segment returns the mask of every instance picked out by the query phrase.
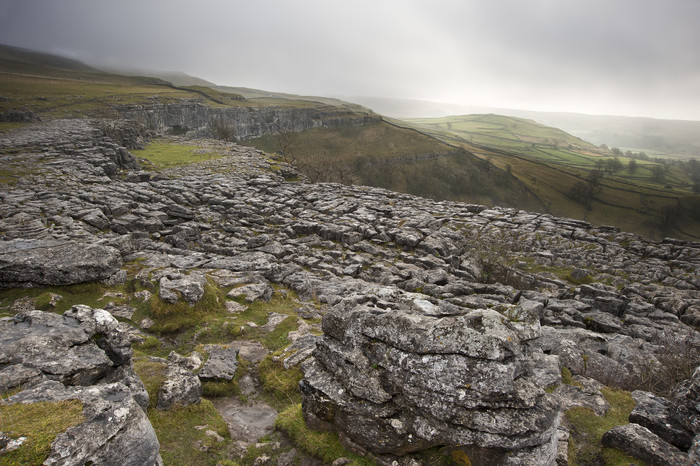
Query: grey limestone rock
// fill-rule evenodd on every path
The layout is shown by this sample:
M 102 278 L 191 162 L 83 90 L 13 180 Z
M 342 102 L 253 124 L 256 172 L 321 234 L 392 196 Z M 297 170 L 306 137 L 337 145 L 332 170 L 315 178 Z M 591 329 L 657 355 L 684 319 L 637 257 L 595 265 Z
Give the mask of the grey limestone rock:
M 159 443 L 145 413 L 149 400 L 144 385 L 134 371 L 131 361 L 132 353 L 128 332 L 105 310 L 76 305 L 62 315 L 33 310 L 21 312 L 13 317 L 0 319 L 0 386 L 3 391 L 20 387 L 21 391 L 8 399 L 8 403 L 28 403 L 77 399 L 84 403 L 83 410 L 85 421 L 59 435 L 52 445 L 51 453 L 44 464 L 141 464 L 148 465 L 159 464 Z
M 55 240 L 17 240 L 0 241 L 0 287 L 13 287 L 37 285 L 66 285 L 108 278 L 118 271 L 122 264 L 120 252 L 112 247 L 95 244 Z
M 354 302 L 349 298 L 332 308 L 323 318 L 324 337 L 317 342 L 312 358 L 303 363 L 305 377 L 301 384 L 304 413 L 308 425 L 314 428 L 333 428 L 348 439 L 347 443 L 380 455 L 401 455 L 438 445 L 448 446 L 471 445 L 475 448 L 507 450 L 516 455 L 534 449 L 546 457 L 556 456 L 556 433 L 559 408 L 553 398 L 535 384 L 535 369 L 554 372 L 549 380 L 558 381 L 556 358 L 539 353 L 535 358 L 523 343 L 537 336 L 540 321 L 526 317 L 517 326 L 506 316 L 511 309 L 503 308 L 504 314 L 491 310 L 462 310 L 458 316 L 440 317 L 423 314 L 398 299 L 393 301 L 391 310 Z
M 629 421 L 644 426 L 669 443 L 684 451 L 689 449 L 693 441 L 693 433 L 685 428 L 671 416 L 671 402 L 663 398 L 656 396 L 651 393 L 637 390 L 632 392 L 632 396 L 636 402 L 635 407 L 629 417 Z
M 273 290 L 268 282 L 264 281 L 265 282 L 258 283 L 246 284 L 242 286 L 234 288 L 226 295 L 229 297 L 234 298 L 243 297 L 247 303 L 251 303 L 257 301 L 257 300 L 270 301 Z
M 41 372 L 43 377 L 73 385 L 88 385 L 96 383 L 117 367 L 130 361 L 132 352 L 128 335 L 119 328 L 118 323 L 108 312 L 100 309 L 91 309 L 86 306 L 75 306 L 62 316 L 40 311 L 31 311 L 18 314 L 10 320 L 0 321 L 0 363 L 7 367 L 16 365 L 24 368 L 26 374 L 19 377 L 15 375 L 9 378 L 20 380 L 24 383 L 36 377 L 35 371 L 26 372 L 26 367 Z M 5 380 L 2 386 L 10 389 L 10 380 Z M 22 372 L 18 367 L 14 374 Z
M 110 465 L 136 464 L 147 465 L 160 464 L 159 443 L 155 433 L 144 411 L 135 400 L 130 389 L 121 383 L 102 384 L 85 387 L 67 387 L 57 381 L 47 381 L 31 389 L 23 391 L 9 398 L 6 402 L 27 404 L 43 401 L 54 402 L 78 398 L 83 404 L 83 413 L 85 421 L 58 435 L 52 444 L 49 456 L 43 464 L 49 465 L 82 464 L 88 463 Z
M 192 404 L 197 404 L 201 402 L 202 389 L 200 380 L 195 373 L 190 370 L 186 361 L 174 358 L 170 358 L 168 362 L 165 381 L 161 387 L 158 394 L 158 401 L 156 407 L 160 410 L 167 410 L 175 406 L 186 406 Z
M 201 370 L 197 373 L 200 379 L 224 380 L 231 381 L 235 374 L 238 364 L 237 358 L 238 352 L 234 347 L 226 347 L 219 345 L 208 345 L 206 349 L 208 350 L 209 356 Z
M 161 278 L 159 283 L 160 287 L 160 297 L 167 302 L 172 303 L 176 303 L 181 297 L 190 304 L 194 304 L 203 298 L 206 284 L 206 277 L 200 273 L 194 272 L 188 275 L 180 273 L 175 273 L 169 274 Z
M 687 464 L 688 456 L 672 445 L 666 442 L 645 427 L 632 423 L 615 427 L 603 435 L 602 442 L 604 446 L 611 447 L 619 449 L 628 454 L 655 466 L 683 466 Z

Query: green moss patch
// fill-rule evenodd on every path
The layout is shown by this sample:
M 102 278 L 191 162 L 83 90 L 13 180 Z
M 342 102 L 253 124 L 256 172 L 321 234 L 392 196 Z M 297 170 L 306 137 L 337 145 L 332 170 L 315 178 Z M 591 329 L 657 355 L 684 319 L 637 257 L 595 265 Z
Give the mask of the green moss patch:
M 49 455 L 51 451 L 51 445 L 57 435 L 83 422 L 82 403 L 76 399 L 54 403 L 44 402 L 29 404 L 0 404 L 0 431 L 13 438 L 26 437 L 26 440 L 19 449 L 3 455 L 0 462 L 10 465 L 18 465 L 41 464 Z

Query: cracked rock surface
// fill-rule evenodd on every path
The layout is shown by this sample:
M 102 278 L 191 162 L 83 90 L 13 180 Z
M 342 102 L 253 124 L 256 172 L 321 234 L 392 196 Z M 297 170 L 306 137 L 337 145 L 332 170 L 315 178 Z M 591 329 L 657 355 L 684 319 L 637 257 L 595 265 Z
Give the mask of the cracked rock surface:
M 191 303 L 201 299 L 202 276 L 249 285 L 241 294 L 266 300 L 270 284 L 287 286 L 306 301 L 314 300 L 324 305 L 323 336 L 300 337 L 297 365 L 305 358 L 304 410 L 309 423 L 338 431 L 343 441 L 356 450 L 388 459 L 436 445 L 464 445 L 501 452 L 521 465 L 538 455 L 555 461 L 559 406 L 544 389 L 559 382 L 559 369 L 566 365 L 574 374 L 633 389 L 655 382 L 639 377 L 650 372 L 659 381 L 671 378 L 663 371 L 674 354 L 700 354 L 700 244 L 672 239 L 655 242 L 605 226 L 512 209 L 426 199 L 369 187 L 284 181 L 291 168 L 253 149 L 219 141 L 177 141 L 218 152 L 221 158 L 155 172 L 143 172 L 131 154 L 95 129 L 91 120 L 53 120 L 0 135 L 0 165 L 17 175 L 0 188 L 0 287 L 74 283 L 111 278 L 125 261 L 141 260 L 158 278 L 163 299 Z M 42 378 L 30 366 L 11 375 L 17 379 Z M 96 376 L 120 354 L 117 350 L 96 366 Z M 50 379 L 78 377 L 56 367 Z M 77 248 L 84 254 L 62 253 Z

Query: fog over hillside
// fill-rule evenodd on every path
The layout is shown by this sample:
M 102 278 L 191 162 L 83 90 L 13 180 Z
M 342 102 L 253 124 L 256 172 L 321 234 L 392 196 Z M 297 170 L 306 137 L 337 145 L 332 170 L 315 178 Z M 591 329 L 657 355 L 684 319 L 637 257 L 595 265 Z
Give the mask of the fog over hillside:
M 533 110 L 700 120 L 700 85 L 699 27 L 700 3 L 686 0 L 623 0 L 612 2 L 600 0 L 541 0 L 526 2 L 511 0 L 495 2 L 438 0 L 431 2 L 382 1 L 326 2 L 318 0 L 250 2 L 203 1 L 195 8 L 181 0 L 98 2 L 67 0 L 59 2 L 1 0 L 0 5 L 0 43 L 68 56 L 98 67 L 175 70 L 222 85 L 250 87 L 306 95 L 368 95 L 395 98 L 423 99 L 470 105 Z

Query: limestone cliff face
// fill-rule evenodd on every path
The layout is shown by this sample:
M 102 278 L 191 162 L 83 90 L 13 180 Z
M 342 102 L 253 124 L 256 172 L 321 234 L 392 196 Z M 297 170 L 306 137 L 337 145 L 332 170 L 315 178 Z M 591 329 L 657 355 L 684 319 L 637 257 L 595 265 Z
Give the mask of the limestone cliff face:
M 258 106 L 254 105 L 235 107 L 211 107 L 194 100 L 168 104 L 156 104 L 148 106 L 130 106 L 117 109 L 128 119 L 139 119 L 147 123 L 149 127 L 158 132 L 169 133 L 182 133 L 193 132 L 200 136 L 212 136 L 212 122 L 220 122 L 232 128 L 235 139 L 243 140 L 270 134 L 275 134 L 285 131 L 298 132 L 319 127 L 335 127 L 347 125 L 365 125 L 381 121 L 381 116 L 370 113 L 360 113 L 339 107 L 309 103 L 303 107 L 281 106 Z

